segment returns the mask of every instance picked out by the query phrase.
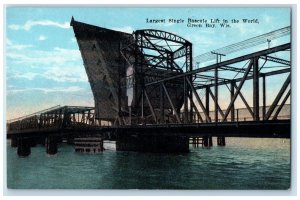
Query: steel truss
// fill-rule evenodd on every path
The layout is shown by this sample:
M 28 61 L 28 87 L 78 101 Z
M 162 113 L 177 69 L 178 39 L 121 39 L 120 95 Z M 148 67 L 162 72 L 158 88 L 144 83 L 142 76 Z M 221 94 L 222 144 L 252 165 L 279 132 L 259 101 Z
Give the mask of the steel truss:
M 134 75 L 130 77 L 127 82 L 127 87 L 134 87 L 135 94 L 134 95 L 132 114 L 141 119 L 136 121 L 136 123 L 141 123 L 145 122 L 144 118 L 146 118 L 144 110 L 147 108 L 152 116 L 155 123 L 164 123 L 166 120 L 165 114 L 171 112 L 175 120 L 179 122 L 180 109 L 181 105 L 172 101 L 173 92 L 168 90 L 173 90 L 177 88 L 183 89 L 182 96 L 183 102 L 185 109 L 185 115 L 188 115 L 188 103 L 187 98 L 191 97 L 191 88 L 183 88 L 181 81 L 176 79 L 160 84 L 149 86 L 146 89 L 146 84 L 188 72 L 193 70 L 192 59 L 192 44 L 181 37 L 171 33 L 163 31 L 148 29 L 144 30 L 138 30 L 134 32 L 134 43 L 131 43 L 122 49 L 121 53 L 129 65 L 133 67 Z M 160 90 L 159 100 L 160 99 L 159 107 L 155 106 L 158 104 L 153 102 L 156 97 L 150 94 L 154 90 Z M 159 109 L 159 113 L 155 112 L 155 107 Z M 190 81 L 192 81 L 192 76 L 189 76 Z M 189 106 L 192 107 L 192 101 Z
M 122 116 L 130 119 L 130 121 L 123 119 L 124 123 L 119 125 L 134 124 L 149 124 L 182 123 L 189 124 L 197 122 L 203 123 L 222 122 L 234 121 L 239 118 L 235 116 L 236 112 L 235 105 L 236 99 L 240 97 L 250 115 L 254 121 L 260 121 L 277 120 L 282 109 L 291 95 L 291 63 L 290 58 L 280 58 L 273 54 L 290 50 L 291 44 L 289 43 L 266 49 L 221 62 L 217 54 L 218 62 L 202 68 L 192 69 L 192 44 L 188 41 L 171 33 L 155 30 L 139 30 L 134 33 L 134 42 L 128 41 L 125 46 L 120 47 L 120 53 L 134 70 L 134 76 L 131 77 L 130 84 L 137 91 L 134 97 L 135 105 L 132 116 Z M 8 130 L 36 129 L 53 127 L 88 126 L 101 125 L 101 121 L 96 120 L 94 114 L 94 108 L 86 107 L 56 106 L 56 107 L 8 122 Z M 266 106 L 266 77 L 276 76 L 281 74 L 288 74 L 286 78 L 270 106 Z M 231 96 L 226 110 L 221 109 L 218 95 L 220 86 L 226 86 Z M 252 80 L 252 91 L 253 105 L 251 106 L 241 91 L 246 80 Z M 181 99 L 179 103 L 174 101 L 174 89 L 180 91 Z M 223 71 L 238 74 L 232 78 L 223 75 Z M 268 63 L 278 64 L 278 67 L 269 67 Z M 214 117 L 210 113 L 212 105 L 214 105 Z M 158 96 L 153 96 L 152 91 L 157 91 Z M 260 102 L 259 94 L 262 94 L 262 102 Z M 199 95 L 204 90 L 204 96 Z M 260 79 L 263 84 L 260 88 Z M 132 123 L 131 118 L 135 118 Z
M 8 130 L 16 130 L 33 129 L 56 128 L 84 127 L 88 127 L 96 125 L 99 125 L 97 120 L 95 118 L 94 107 L 73 106 L 60 106 L 54 108 L 41 111 L 42 112 L 35 113 L 27 117 L 13 121 L 8 124 Z
M 154 86 L 159 86 L 161 92 L 160 96 L 166 96 L 168 102 L 172 107 L 171 111 L 174 118 L 174 123 L 196 123 L 195 116 L 197 116 L 199 122 L 203 123 L 215 121 L 216 122 L 220 121 L 225 122 L 229 120 L 230 113 L 230 121 L 235 121 L 235 103 L 237 98 L 240 97 L 254 121 L 267 120 L 276 120 L 282 108 L 287 101 L 291 93 L 290 85 L 291 77 L 291 62 L 285 58 L 274 57 L 274 53 L 290 50 L 291 44 L 289 43 L 266 49 L 214 64 L 201 68 L 193 70 L 191 65 L 192 59 L 191 44 L 181 42 L 182 46 L 171 54 L 167 49 L 161 50 L 162 46 L 157 46 L 152 40 L 161 39 L 168 41 L 175 39 L 165 34 L 157 36 L 158 32 L 153 33 L 143 30 L 135 32 L 136 45 L 135 52 L 144 52 L 137 54 L 141 56 L 131 64 L 136 66 L 142 66 L 162 68 L 166 70 L 179 70 L 178 65 L 172 64 L 177 56 L 173 55 L 184 55 L 188 64 L 185 71 L 173 76 L 162 78 L 156 77 L 156 80 L 146 81 L 143 76 L 140 77 L 143 90 L 142 94 L 150 108 L 152 103 L 145 91 L 148 87 Z M 286 74 L 288 75 L 281 88 L 268 110 L 266 103 L 266 78 L 270 76 L 275 76 L 281 74 Z M 175 80 L 183 85 L 183 88 L 178 88 L 183 90 L 184 98 L 182 109 L 176 109 L 168 91 L 166 85 Z M 224 84 L 228 88 L 230 95 L 230 100 L 227 108 L 222 112 L 218 96 L 218 88 Z M 244 85 L 247 80 L 252 80 L 253 85 L 252 90 L 253 104 L 252 109 L 241 91 Z M 161 54 L 154 59 L 160 59 L 153 65 L 149 65 L 150 61 L 148 55 L 142 57 L 146 49 L 154 49 Z M 238 73 L 240 75 L 233 78 L 222 77 L 219 73 L 222 71 Z M 155 123 L 168 123 L 168 120 L 157 120 L 161 118 L 156 115 L 152 108 L 152 116 Z M 210 114 L 210 97 L 214 104 L 214 119 Z M 205 103 L 199 95 L 199 90 L 205 90 Z M 262 82 L 262 90 L 263 102 L 260 101 L 260 79 Z M 267 67 L 268 63 L 280 65 L 276 67 Z M 162 103 L 160 109 L 160 115 L 163 115 L 164 108 Z M 146 68 L 141 67 L 135 70 L 145 70 Z M 163 61 L 169 61 L 166 65 L 162 65 Z M 201 116 L 201 112 L 204 114 L 204 118 Z M 259 107 L 262 107 L 262 111 L 260 111 Z M 142 105 L 141 109 L 145 108 Z

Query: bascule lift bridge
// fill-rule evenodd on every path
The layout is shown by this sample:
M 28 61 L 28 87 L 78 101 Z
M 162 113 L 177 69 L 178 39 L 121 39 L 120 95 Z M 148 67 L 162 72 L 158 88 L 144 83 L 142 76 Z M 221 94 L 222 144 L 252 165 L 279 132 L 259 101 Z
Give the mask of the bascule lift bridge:
M 71 22 L 94 97 L 95 107 L 57 106 L 7 122 L 7 136 L 12 140 L 12 146 L 18 147 L 18 155 L 23 156 L 30 155 L 30 147 L 40 142 L 46 145 L 47 153 L 54 155 L 57 151 L 57 143 L 66 140 L 71 143 L 77 138 L 85 138 L 90 137 L 116 141 L 117 150 L 161 152 L 189 152 L 189 143 L 200 144 L 206 147 L 212 146 L 212 136 L 217 137 L 217 145 L 226 146 L 225 137 L 233 137 L 290 138 L 290 133 L 291 58 L 290 27 L 286 27 L 276 30 L 194 57 L 191 42 L 177 35 L 165 31 L 149 29 L 137 30 L 130 34 L 91 25 L 76 21 L 72 18 Z M 268 80 L 278 86 L 278 91 L 274 90 L 272 84 L 272 92 L 268 90 Z M 272 40 L 282 39 L 282 44 L 276 46 L 272 45 Z

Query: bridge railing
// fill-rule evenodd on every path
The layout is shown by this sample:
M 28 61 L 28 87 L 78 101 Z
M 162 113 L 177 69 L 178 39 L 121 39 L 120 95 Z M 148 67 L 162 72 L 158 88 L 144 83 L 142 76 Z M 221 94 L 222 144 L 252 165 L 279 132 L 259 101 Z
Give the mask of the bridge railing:
M 253 116 L 252 118 L 251 114 L 247 108 L 238 108 L 234 110 L 234 116 L 233 120 L 231 118 L 229 114 L 229 118 L 228 116 L 227 121 L 248 121 L 253 121 Z M 275 118 L 278 119 L 290 119 L 291 111 L 291 105 L 289 104 L 285 104 L 282 108 L 277 117 Z M 196 123 L 200 123 L 201 121 L 196 113 L 193 113 L 193 122 Z M 211 122 L 215 122 L 214 115 L 214 111 L 210 111 L 209 114 L 211 121 Z M 263 112 L 263 107 L 260 107 L 259 110 L 260 116 L 260 120 L 263 120 L 264 115 Z M 275 112 L 271 115 L 270 120 L 272 120 L 273 116 L 274 116 L 277 110 L 280 106 L 279 105 L 275 108 Z M 205 123 L 206 122 L 205 118 L 205 114 L 202 112 L 200 112 L 200 114 Z M 218 117 L 218 121 L 222 121 L 222 116 L 219 111 Z M 268 110 L 270 106 L 266 106 L 266 110 Z M 183 118 L 183 113 L 181 113 L 181 117 Z M 226 110 L 222 110 L 223 114 L 225 111 Z M 249 108 L 253 110 L 253 107 L 251 107 Z
M 79 129 L 83 130 L 85 129 L 89 129 L 95 126 L 101 126 L 101 124 L 96 124 L 95 119 L 93 114 L 86 111 L 82 112 L 78 112 L 68 113 L 58 109 L 56 112 L 51 113 L 42 113 L 38 115 L 29 116 L 29 117 L 19 120 L 7 123 L 7 131 L 14 130 L 36 129 L 59 128 L 66 128 Z M 235 110 L 234 118 L 232 119 L 229 117 L 227 121 L 253 121 L 253 118 L 247 108 L 239 108 Z M 291 108 L 290 104 L 285 104 L 282 108 L 276 119 L 290 119 Z M 131 124 L 128 116 L 126 125 L 135 124 L 156 124 L 155 122 L 147 121 L 147 117 L 142 119 L 138 117 L 131 117 Z M 202 118 L 203 122 L 200 119 L 196 113 L 193 113 L 193 119 L 192 123 L 206 123 L 205 116 L 203 112 L 199 114 Z M 173 115 L 167 116 L 165 121 L 160 124 L 171 123 L 176 123 Z M 215 122 L 214 117 L 214 110 L 209 113 L 211 123 L 212 122 Z M 263 120 L 263 110 L 260 106 L 260 120 Z M 219 111 L 219 120 L 217 121 L 222 121 L 222 117 Z M 183 119 L 183 113 L 181 113 L 179 118 Z M 275 112 L 279 107 L 277 105 Z M 266 111 L 267 109 L 270 107 L 266 107 Z
M 17 120 L 9 121 L 7 123 L 7 131 L 15 130 L 36 129 L 59 128 L 66 128 L 70 127 L 75 128 L 82 128 L 93 125 L 95 121 L 94 118 L 94 108 L 90 107 L 84 107 L 64 106 L 62 107 L 56 107 L 53 109 L 48 109 L 43 112 L 38 112 L 34 114 L 28 115 L 25 117 L 18 118 Z
M 151 115 L 142 117 L 138 116 L 133 116 L 129 117 L 127 116 L 123 118 L 123 124 L 121 125 L 133 125 L 156 124 L 178 124 L 178 121 L 176 119 L 176 115 L 172 114 L 170 110 L 165 110 L 164 120 L 160 122 L 160 118 L 156 123 Z M 247 108 L 238 108 L 234 110 L 234 112 L 233 119 L 231 115 L 230 114 L 226 121 L 228 122 L 233 121 L 235 122 L 240 121 L 254 121 L 253 117 Z M 291 111 L 291 105 L 289 104 L 285 104 L 281 109 L 279 113 L 275 119 L 273 119 L 277 110 L 280 109 L 280 106 L 275 107 L 275 109 L 273 113 L 269 119 L 267 120 L 279 120 L 290 119 Z M 196 112 L 193 113 L 193 120 L 191 121 L 186 122 L 189 123 L 202 123 L 215 122 L 214 116 L 215 116 L 214 110 L 213 110 L 209 112 L 209 114 L 210 120 L 207 121 L 203 112 L 200 112 L 201 120 Z M 260 107 L 259 111 L 260 115 L 259 120 L 260 121 L 264 120 L 263 107 Z M 182 111 L 179 116 L 181 123 L 183 123 L 184 119 L 184 114 Z M 219 112 L 218 122 L 222 122 L 223 120 L 221 112 Z M 159 111 L 155 110 L 154 111 L 156 112 L 156 116 L 159 116 Z M 267 111 L 268 110 L 270 106 L 266 106 L 265 110 Z M 250 107 L 251 111 L 253 110 L 253 107 Z M 226 110 L 222 110 L 223 114 Z

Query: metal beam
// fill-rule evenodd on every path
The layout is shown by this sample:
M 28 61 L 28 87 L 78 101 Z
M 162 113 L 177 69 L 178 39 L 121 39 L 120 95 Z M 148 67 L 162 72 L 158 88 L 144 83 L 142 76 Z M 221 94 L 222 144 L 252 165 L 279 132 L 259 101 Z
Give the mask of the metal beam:
M 262 112 L 263 120 L 265 118 L 266 110 L 266 78 L 265 74 L 262 76 L 263 80 L 262 78 L 263 86 L 263 103 Z
M 285 104 L 285 103 L 289 97 L 291 93 L 291 89 L 290 89 L 283 100 L 278 108 L 275 113 L 272 119 L 272 120 L 276 120 L 278 116 L 278 115 L 282 109 Z
M 252 118 L 254 118 L 254 114 L 251 108 L 246 100 L 243 95 L 241 91 L 240 90 L 239 95 L 244 103 L 247 109 L 251 115 Z M 237 89 L 237 85 L 236 84 L 234 85 L 235 89 Z
M 266 55 L 280 51 L 282 51 L 290 48 L 291 47 L 291 43 L 288 43 L 281 45 L 271 48 L 263 50 L 253 53 L 242 56 L 228 60 L 222 62 L 218 64 L 213 64 L 206 67 L 199 68 L 194 70 L 190 71 L 174 76 L 170 77 L 157 81 L 151 83 L 147 83 L 146 86 L 155 84 L 169 80 L 178 78 L 202 72 L 209 71 L 215 69 L 215 67 L 219 67 L 228 65 L 236 63 L 250 59 L 256 57 Z
M 174 106 L 167 90 L 164 84 L 165 83 L 161 83 L 166 95 L 173 110 L 175 114 L 176 118 L 179 124 L 180 122 L 181 124 L 180 118 Z
M 193 71 L 193 66 L 192 61 L 193 63 L 192 52 L 192 45 L 193 44 L 189 43 L 185 45 L 186 47 L 186 65 L 188 70 L 186 71 Z M 192 123 L 193 114 L 193 110 L 191 100 L 190 102 L 190 123 Z M 192 73 L 189 77 L 189 79 L 191 83 L 193 82 L 193 78 Z M 188 90 L 189 95 L 192 99 L 192 93 L 191 88 L 190 90 Z
M 191 103 L 193 107 L 194 108 L 199 120 L 203 123 L 204 122 L 198 109 L 194 103 L 193 100 L 190 99 Z
M 286 73 L 288 73 L 292 70 L 289 68 L 285 69 L 283 69 L 269 72 L 265 73 L 259 73 L 259 77 L 276 75 Z M 219 86 L 222 85 L 228 84 L 232 81 L 239 82 L 243 79 L 241 78 L 236 78 L 238 79 L 234 79 L 230 80 L 230 79 L 219 82 Z M 207 86 L 211 87 L 215 85 L 213 84 L 206 84 L 208 85 L 204 85 L 196 87 L 196 89 L 202 89 L 206 87 Z M 250 80 L 253 79 L 253 75 L 249 76 L 247 76 L 246 80 Z
M 216 98 L 210 89 L 211 88 L 208 88 L 209 92 L 209 93 L 214 101 L 215 102 L 217 102 L 216 104 L 217 108 L 217 109 L 220 113 L 222 117 L 222 120 L 224 118 L 224 114 L 218 103 L 216 100 Z
M 180 48 L 173 52 L 173 58 L 176 59 L 177 59 L 186 55 L 186 50 L 185 45 L 181 46 Z
M 210 105 L 209 102 L 209 92 L 210 88 L 209 87 L 205 87 L 207 88 L 204 90 L 206 90 L 205 95 L 206 93 L 206 98 L 205 102 L 206 104 L 205 109 L 206 107 L 205 111 L 207 114 L 209 119 L 210 106 L 208 105 Z M 208 122 L 210 121 L 205 121 Z
M 187 86 L 186 81 L 184 76 L 183 80 L 184 86 L 183 90 L 184 100 L 184 112 L 183 119 L 184 123 L 187 123 L 188 119 L 187 121 L 188 114 L 187 111 L 188 113 L 188 105 L 187 96 L 188 98 L 187 90 Z
M 230 66 L 221 66 L 220 69 L 232 71 L 237 72 L 245 72 L 245 69 L 242 68 L 238 68 Z
M 169 53 L 171 52 L 167 49 L 159 45 L 155 44 L 154 45 L 152 41 L 149 41 L 151 40 L 147 37 L 144 37 L 147 35 L 143 34 L 139 34 L 141 35 L 141 38 L 145 38 L 146 40 L 146 42 L 136 43 L 138 45 L 146 45 L 141 47 L 150 48 L 152 48 L 149 46 L 153 46 L 151 47 L 155 49 L 152 49 L 157 51 L 162 55 L 161 51 L 162 52 L 165 53 Z
M 188 97 L 189 95 L 190 108 L 189 115 L 189 119 L 190 121 L 188 122 L 192 123 L 193 121 L 193 111 L 194 113 L 193 109 L 193 105 L 191 100 L 193 96 L 191 91 L 188 91 L 189 93 Z
M 184 39 L 179 36 L 166 32 L 164 32 L 156 30 L 145 30 L 147 31 L 141 30 L 144 31 L 143 34 L 144 35 L 150 37 L 164 40 L 173 42 L 183 44 L 183 45 L 188 43 L 188 41 Z M 151 33 L 153 34 L 148 34 Z M 150 32 L 148 33 L 146 32 Z M 172 37 L 170 37 L 171 35 Z M 171 38 L 173 37 L 173 39 Z
M 144 94 L 146 98 L 146 102 L 147 101 L 150 108 L 151 113 L 156 123 L 157 123 L 157 118 L 154 111 L 153 107 L 150 101 L 146 90 L 144 90 Z
M 230 85 L 230 98 L 232 102 L 234 95 L 235 83 L 233 80 Z M 234 121 L 235 117 L 235 112 L 234 111 L 235 109 L 234 102 L 232 108 L 230 112 L 231 112 L 231 121 Z
M 291 66 L 291 62 L 287 60 L 274 57 L 270 56 L 261 56 L 261 58 L 265 60 L 274 62 L 286 65 Z
M 257 57 L 253 58 L 253 105 L 254 119 L 255 121 L 259 121 L 259 59 L 260 58 Z
M 211 121 L 208 114 L 207 115 L 206 110 L 198 94 L 192 84 L 186 76 L 186 80 L 195 96 L 201 108 L 205 115 L 207 121 L 210 122 L 211 122 Z
M 264 120 L 268 120 L 272 114 L 277 105 L 281 98 L 283 94 L 287 88 L 290 83 L 291 78 L 291 74 L 290 73 L 283 85 L 276 97 L 269 109 L 268 112 L 267 112 Z
M 200 74 L 196 74 L 195 77 L 198 78 L 205 79 L 209 81 L 211 81 L 215 79 L 215 76 L 212 76 Z M 223 81 L 229 80 L 231 79 L 222 78 L 218 77 L 218 80 Z M 220 81 L 219 83 L 221 83 Z
M 146 44 L 150 44 L 154 49 L 151 50 L 156 50 L 158 53 L 164 57 L 164 54 L 162 53 L 170 53 L 170 51 L 166 49 L 152 43 L 148 38 L 143 35 L 142 34 L 142 38 L 145 38 L 146 39 L 148 43 L 145 43 L 141 41 L 140 47 L 142 47 L 146 48 L 151 49 L 151 47 L 146 45 L 147 46 L 143 46 Z M 137 41 L 136 44 L 138 44 Z
M 238 87 L 236 92 L 235 93 L 232 100 L 231 101 L 224 115 L 223 123 L 225 121 L 237 97 L 245 81 L 247 76 L 251 69 L 253 63 L 252 60 L 251 60 L 245 73 L 244 74 L 243 78 Z
M 214 81 L 215 86 L 214 84 L 215 94 L 214 103 L 215 113 L 214 111 L 215 117 L 215 122 L 218 122 L 218 66 L 216 66 L 215 69 L 214 76 L 215 74 Z M 217 63 L 219 63 L 218 57 L 219 57 L 217 54 Z

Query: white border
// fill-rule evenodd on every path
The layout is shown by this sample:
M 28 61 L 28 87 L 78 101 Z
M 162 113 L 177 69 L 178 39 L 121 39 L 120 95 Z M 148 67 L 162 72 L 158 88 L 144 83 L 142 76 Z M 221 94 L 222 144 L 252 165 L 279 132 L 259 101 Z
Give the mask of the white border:
M 5 74 L 4 61 L 0 73 L 3 78 L 0 82 L 1 92 L 0 105 L 0 122 L 1 120 L 0 130 L 2 130 L 3 137 L 0 137 L 0 144 L 3 144 L 2 149 L 3 161 L 1 158 L 0 173 L 4 179 L 0 181 L 1 193 L 5 192 L 4 195 L 16 195 L 23 199 L 42 198 L 35 195 L 43 196 L 48 195 L 48 197 L 42 197 L 50 200 L 52 195 L 59 196 L 64 196 L 73 195 L 72 199 L 82 199 L 82 196 L 88 196 L 91 198 L 99 199 L 99 197 L 95 197 L 95 195 L 114 196 L 128 196 L 124 198 L 136 199 L 141 197 L 128 197 L 131 196 L 164 196 L 168 195 L 177 196 L 196 196 L 194 195 L 208 196 L 202 198 L 209 199 L 221 198 L 224 199 L 240 199 L 242 195 L 246 199 L 253 199 L 253 196 L 262 196 L 259 198 L 282 199 L 285 195 L 284 199 L 297 199 L 298 196 L 297 191 L 297 180 L 299 180 L 299 173 L 297 173 L 297 155 L 299 153 L 299 149 L 296 144 L 299 144 L 299 137 L 297 137 L 297 126 L 299 109 L 297 106 L 297 101 L 299 93 L 297 93 L 298 84 L 296 79 L 299 77 L 299 70 L 297 70 L 297 57 L 299 57 L 297 50 L 299 46 L 296 33 L 298 32 L 297 21 L 299 22 L 297 10 L 298 6 L 298 0 L 287 0 L 279 2 L 272 0 L 263 0 L 247 1 L 246 4 L 241 4 L 241 1 L 231 0 L 227 0 L 225 5 L 223 0 L 210 0 L 205 2 L 201 2 L 190 0 L 185 0 L 177 3 L 176 7 L 186 7 L 191 5 L 205 7 L 246 7 L 267 6 L 271 7 L 286 6 L 292 6 L 286 4 L 293 4 L 292 35 L 292 57 L 293 61 L 292 74 L 292 140 L 292 187 L 290 191 L 253 191 L 241 190 L 237 191 L 229 190 L 224 191 L 216 190 L 209 191 L 207 190 L 6 190 L 6 167 L 5 163 L 6 155 L 6 144 L 4 140 L 5 130 L 5 112 L 6 108 L 4 91 L 5 87 Z M 175 6 L 166 4 L 176 3 L 174 1 L 156 0 L 145 0 L 142 4 L 139 0 L 116 1 L 102 0 L 100 6 L 117 5 L 121 5 L 125 7 L 135 7 L 139 6 L 156 7 L 160 7 Z M 1 24 L 3 32 L 1 32 L 1 42 L 0 49 L 3 53 L 1 57 L 3 60 L 4 52 L 4 44 L 5 28 L 4 24 L 5 16 L 5 5 L 13 5 L 17 4 L 24 5 L 24 1 L 18 0 L 11 1 L 7 0 L 2 1 L 1 14 L 2 17 Z M 26 2 L 28 6 L 35 6 L 37 5 L 54 6 L 72 6 L 71 2 L 65 0 L 52 0 L 42 1 L 33 0 Z M 83 2 L 72 2 L 77 4 L 74 6 L 86 6 L 87 4 L 98 5 L 98 1 L 86 0 Z M 4 196 L 4 199 L 14 199 L 17 197 Z M 198 198 L 196 197 L 184 197 L 187 198 Z M 274 3 L 279 4 L 281 5 L 274 5 Z M 125 6 L 124 2 L 128 3 Z M 201 3 L 201 5 L 195 5 Z

